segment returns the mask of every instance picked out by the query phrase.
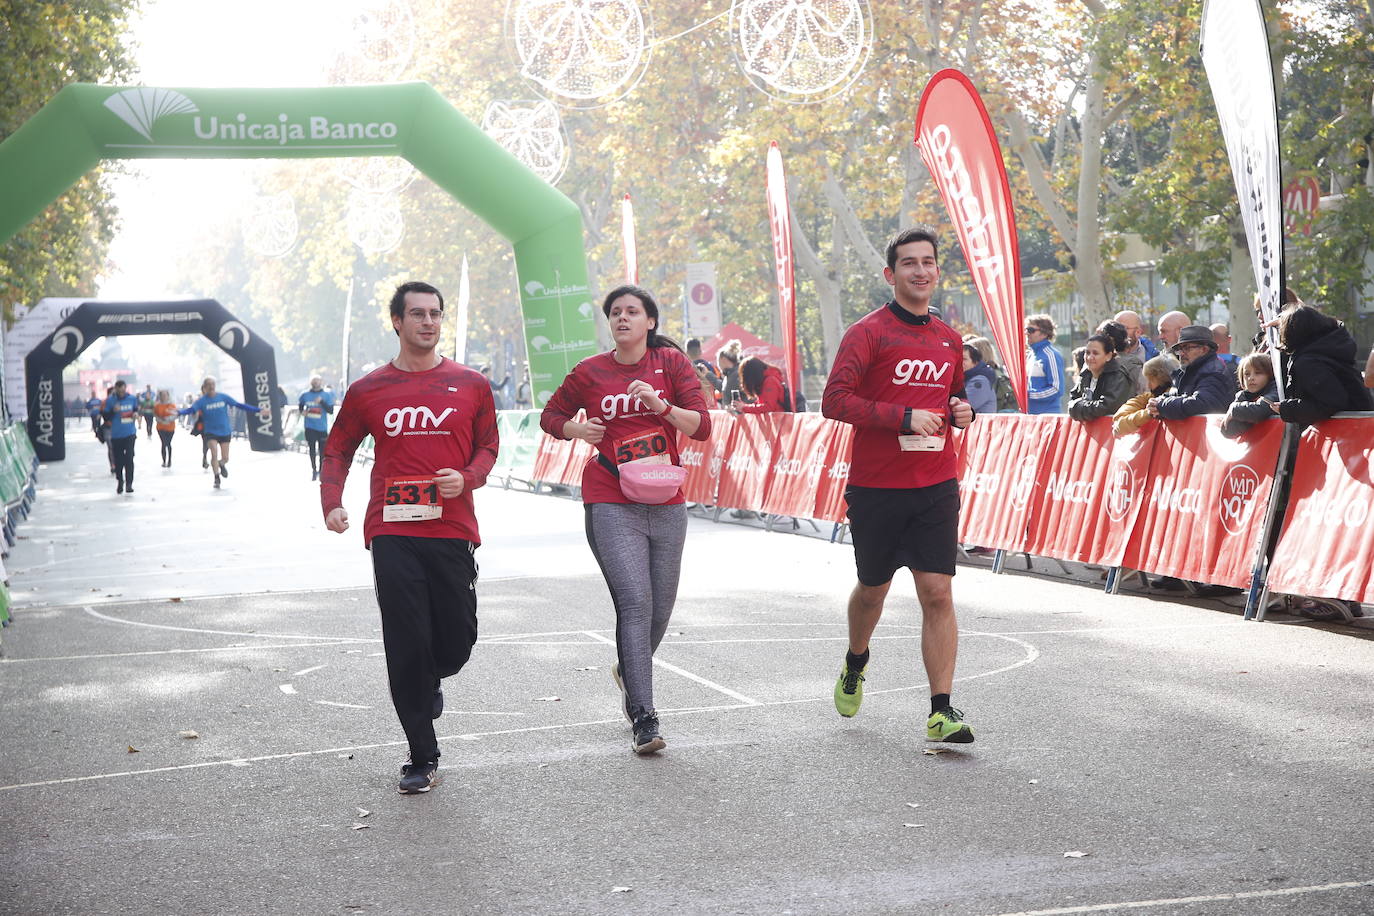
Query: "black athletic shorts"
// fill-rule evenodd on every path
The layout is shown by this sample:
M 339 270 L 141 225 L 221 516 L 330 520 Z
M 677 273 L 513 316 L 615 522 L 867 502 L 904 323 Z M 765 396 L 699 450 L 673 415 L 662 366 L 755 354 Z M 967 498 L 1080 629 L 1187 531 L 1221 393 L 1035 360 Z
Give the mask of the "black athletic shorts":
M 905 489 L 871 488 L 850 485 L 845 491 L 858 579 L 863 585 L 876 586 L 889 582 L 898 568 L 907 567 L 915 571 L 955 575 L 960 499 L 957 480 L 952 479 L 929 487 Z
M 220 436 L 216 435 L 204 434 L 207 441 L 214 441 L 223 444 L 229 444 L 232 440 L 232 435 L 228 435 Z

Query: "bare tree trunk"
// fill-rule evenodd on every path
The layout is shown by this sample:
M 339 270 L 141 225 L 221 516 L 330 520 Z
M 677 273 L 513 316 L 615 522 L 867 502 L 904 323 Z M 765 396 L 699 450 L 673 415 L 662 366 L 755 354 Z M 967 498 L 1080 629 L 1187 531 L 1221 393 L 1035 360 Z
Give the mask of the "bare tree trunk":
M 1101 202 L 1103 133 L 1105 129 L 1104 118 L 1104 75 L 1095 49 L 1089 56 L 1084 112 L 1082 119 L 1080 168 L 1077 201 L 1077 227 L 1076 242 L 1072 248 L 1075 259 L 1075 281 L 1085 309 L 1088 326 L 1093 327 L 1111 315 L 1111 308 L 1101 250 L 1101 230 L 1099 217 Z
M 842 285 L 824 266 L 819 255 L 808 239 L 804 230 L 793 214 L 791 221 L 793 246 L 796 263 L 812 280 L 816 287 L 821 320 L 826 372 L 833 363 L 843 331 L 840 297 Z

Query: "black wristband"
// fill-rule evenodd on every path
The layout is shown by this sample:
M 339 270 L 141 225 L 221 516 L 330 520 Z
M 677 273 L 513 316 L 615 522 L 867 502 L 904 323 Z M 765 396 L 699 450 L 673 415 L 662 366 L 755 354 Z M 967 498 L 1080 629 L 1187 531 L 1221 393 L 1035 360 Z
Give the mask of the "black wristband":
M 912 416 L 912 407 L 906 407 L 904 411 L 901 428 L 900 432 L 904 435 L 908 435 L 912 434 L 911 424 Z

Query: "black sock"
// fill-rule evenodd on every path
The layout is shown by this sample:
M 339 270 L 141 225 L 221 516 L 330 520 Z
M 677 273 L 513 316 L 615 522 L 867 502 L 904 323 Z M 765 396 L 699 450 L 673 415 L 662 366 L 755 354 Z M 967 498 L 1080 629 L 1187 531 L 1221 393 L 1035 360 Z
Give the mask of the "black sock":
M 950 707 L 950 694 L 938 694 L 931 697 L 931 714 L 946 708 Z
M 870 653 L 867 649 L 860 655 L 856 655 L 851 651 L 847 651 L 846 656 L 846 663 L 851 671 L 862 671 L 868 662 L 870 657 Z

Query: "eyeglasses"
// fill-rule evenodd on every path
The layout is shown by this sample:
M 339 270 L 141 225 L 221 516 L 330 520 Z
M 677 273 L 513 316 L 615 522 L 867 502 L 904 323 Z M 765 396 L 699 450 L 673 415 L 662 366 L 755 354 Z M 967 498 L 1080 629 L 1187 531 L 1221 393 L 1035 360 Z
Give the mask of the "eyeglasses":
M 1028 326 L 1023 329 L 1027 333 L 1042 333 L 1038 327 Z

